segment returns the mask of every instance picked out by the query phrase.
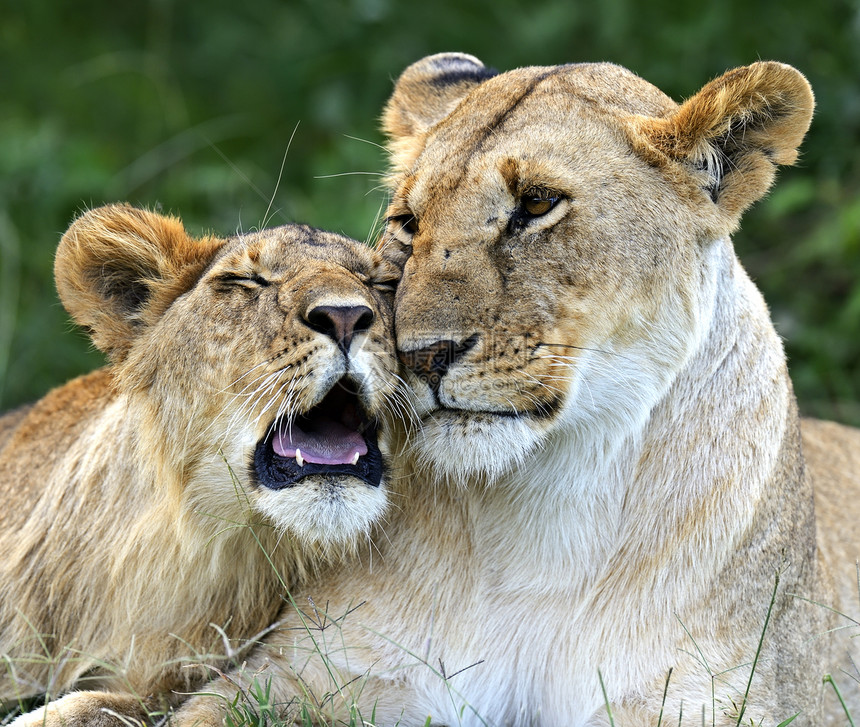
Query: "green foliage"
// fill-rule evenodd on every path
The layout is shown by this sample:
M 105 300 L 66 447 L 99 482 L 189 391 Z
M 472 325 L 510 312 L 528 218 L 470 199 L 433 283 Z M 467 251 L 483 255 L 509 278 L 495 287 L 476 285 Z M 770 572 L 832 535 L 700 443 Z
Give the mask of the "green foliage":
M 855 727 L 855 723 L 844 702 L 841 692 L 833 680 L 830 674 L 825 675 L 823 680 L 825 684 L 830 684 L 836 695 L 841 706 L 844 711 L 850 727 Z
M 511 0 L 443 0 L 420 4 L 388 0 L 290 1 L 180 3 L 176 0 L 123 3 L 0 0 L 0 410 L 19 404 L 101 361 L 80 334 L 73 334 L 53 290 L 51 267 L 56 242 L 76 212 L 104 202 L 123 200 L 179 213 L 193 233 L 210 230 L 223 234 L 260 225 L 274 196 L 272 224 L 295 219 L 369 239 L 383 198 L 378 175 L 385 167 L 377 118 L 394 79 L 407 64 L 428 53 L 451 49 L 473 53 L 497 68 L 606 59 L 625 65 L 680 100 L 729 67 L 768 57 L 792 63 L 806 73 L 817 92 L 818 113 L 799 168 L 784 172 L 775 192 L 748 215 L 735 243 L 765 293 L 786 343 L 803 411 L 860 424 L 860 149 L 860 13 L 856 0 L 679 3 L 675 0 L 551 1 L 530 5 Z M 294 129 L 282 180 L 277 184 L 281 162 Z

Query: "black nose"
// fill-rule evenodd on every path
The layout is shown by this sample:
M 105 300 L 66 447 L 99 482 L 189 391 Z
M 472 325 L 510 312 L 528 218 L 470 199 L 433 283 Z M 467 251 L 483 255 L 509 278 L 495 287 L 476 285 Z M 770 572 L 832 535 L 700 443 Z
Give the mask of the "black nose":
M 305 314 L 305 321 L 311 328 L 332 338 L 346 354 L 349 348 L 355 334 L 369 329 L 375 318 L 373 311 L 368 306 L 316 306 Z
M 477 340 L 477 335 L 473 335 L 460 342 L 449 340 L 440 340 L 426 347 L 409 351 L 400 351 L 398 355 L 401 361 L 431 387 L 434 393 L 438 396 L 439 388 L 442 379 L 450 367 L 465 355 L 475 344 Z

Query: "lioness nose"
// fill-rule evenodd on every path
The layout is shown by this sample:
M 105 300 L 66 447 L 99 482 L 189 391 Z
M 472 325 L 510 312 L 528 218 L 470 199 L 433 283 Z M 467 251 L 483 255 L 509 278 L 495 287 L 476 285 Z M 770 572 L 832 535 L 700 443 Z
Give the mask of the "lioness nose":
M 452 340 L 441 340 L 421 349 L 399 351 L 398 355 L 401 361 L 431 387 L 437 394 L 442 379 L 450 367 L 465 355 L 475 344 L 477 336 L 473 335 L 460 342 Z
M 355 334 L 369 329 L 374 320 L 374 313 L 369 307 L 360 305 L 356 306 L 323 306 L 315 307 L 306 313 L 305 321 L 311 328 L 332 338 L 346 354 Z

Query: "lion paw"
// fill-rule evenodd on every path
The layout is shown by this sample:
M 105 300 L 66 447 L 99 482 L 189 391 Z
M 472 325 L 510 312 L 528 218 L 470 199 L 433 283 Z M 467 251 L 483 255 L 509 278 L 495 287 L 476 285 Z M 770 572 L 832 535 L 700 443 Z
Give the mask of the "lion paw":
M 40 708 L 24 714 L 16 718 L 9 727 L 135 727 L 147 724 L 147 710 L 139 698 L 129 695 L 89 691 L 71 693 Z

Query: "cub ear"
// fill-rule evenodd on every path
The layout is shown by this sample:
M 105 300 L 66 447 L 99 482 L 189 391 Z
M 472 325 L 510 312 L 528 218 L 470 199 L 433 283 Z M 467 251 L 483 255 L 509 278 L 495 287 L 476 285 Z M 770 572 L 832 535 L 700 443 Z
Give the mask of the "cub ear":
M 142 328 L 155 322 L 178 296 L 192 287 L 223 241 L 211 237 L 192 239 L 179 220 L 122 204 L 115 204 L 88 211 L 74 221 L 61 240 L 56 254 L 54 268 L 56 285 L 62 303 L 76 322 L 88 330 L 95 345 L 115 362 L 121 361 Z
M 482 62 L 473 56 L 462 53 L 440 53 L 423 58 L 405 69 L 396 83 L 394 91 L 384 110 L 382 118 L 383 130 L 391 141 L 392 152 L 396 158 L 400 146 L 412 138 L 422 133 L 450 113 L 460 100 L 479 84 L 498 74 L 495 70 L 486 68 Z
M 640 129 L 659 153 L 693 166 L 704 178 L 703 186 L 723 213 L 736 226 L 743 211 L 766 193 L 773 181 L 777 164 L 790 165 L 796 161 L 800 144 L 810 124 L 814 107 L 814 98 L 810 85 L 802 74 L 791 66 L 775 62 L 759 62 L 730 71 L 709 83 L 665 119 L 641 119 Z

